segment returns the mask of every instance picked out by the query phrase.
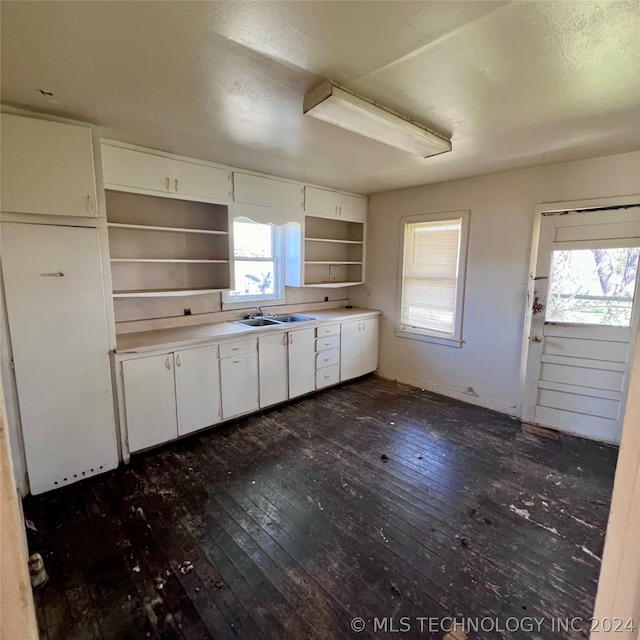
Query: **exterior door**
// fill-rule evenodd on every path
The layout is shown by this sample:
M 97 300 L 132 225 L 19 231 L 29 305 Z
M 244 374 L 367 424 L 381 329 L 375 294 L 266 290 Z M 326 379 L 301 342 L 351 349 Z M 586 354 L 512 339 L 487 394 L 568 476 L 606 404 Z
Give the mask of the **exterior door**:
M 525 400 L 523 408 L 523 421 L 608 443 L 619 443 L 628 383 L 629 367 L 638 325 L 639 305 L 633 303 L 638 295 L 638 265 L 640 250 L 640 207 L 542 215 L 535 273 L 535 287 L 525 383 Z
M 116 467 L 118 461 L 113 400 L 98 231 L 92 228 L 12 223 L 2 224 L 2 267 L 23 435 L 31 493 L 37 494 Z

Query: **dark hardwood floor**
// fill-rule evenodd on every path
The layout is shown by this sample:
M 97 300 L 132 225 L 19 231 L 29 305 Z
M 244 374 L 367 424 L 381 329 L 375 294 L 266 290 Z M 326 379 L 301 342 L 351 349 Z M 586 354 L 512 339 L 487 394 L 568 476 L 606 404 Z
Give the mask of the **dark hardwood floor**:
M 35 595 L 41 636 L 50 640 L 167 638 L 184 640 L 246 638 L 336 639 L 343 638 L 558 638 L 587 637 L 586 625 L 593 608 L 617 452 L 612 448 L 571 437 L 550 438 L 526 432 L 509 417 L 373 376 L 199 434 L 136 457 L 128 467 L 23 502 L 26 514 L 39 530 L 30 537 L 31 551 L 41 551 L 50 579 Z M 573 619 L 573 632 L 559 631 L 556 619 Z M 466 630 L 449 631 L 452 617 L 465 619 Z M 363 618 L 365 629 L 352 631 L 352 619 Z

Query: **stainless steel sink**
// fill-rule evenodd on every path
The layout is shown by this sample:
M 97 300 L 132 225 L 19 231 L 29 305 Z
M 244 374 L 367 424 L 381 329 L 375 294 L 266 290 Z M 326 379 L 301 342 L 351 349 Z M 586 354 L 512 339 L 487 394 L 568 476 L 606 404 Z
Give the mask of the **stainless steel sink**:
M 281 324 L 280 322 L 268 318 L 260 317 L 256 317 L 258 318 L 247 319 L 236 321 L 236 323 L 251 327 L 256 327 L 271 326 Z
M 314 318 L 306 316 L 294 314 L 289 315 L 278 315 L 273 317 L 274 320 L 281 323 L 301 322 L 305 321 L 314 320 Z

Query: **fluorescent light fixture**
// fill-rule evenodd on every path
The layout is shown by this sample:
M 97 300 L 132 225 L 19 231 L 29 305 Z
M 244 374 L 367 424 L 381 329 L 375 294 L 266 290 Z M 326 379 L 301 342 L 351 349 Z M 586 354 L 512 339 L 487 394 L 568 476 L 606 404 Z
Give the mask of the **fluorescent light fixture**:
M 305 96 L 303 107 L 304 113 L 361 135 L 424 157 L 428 157 L 450 151 L 452 146 L 450 141 L 438 135 L 400 115 L 342 88 L 329 80 Z

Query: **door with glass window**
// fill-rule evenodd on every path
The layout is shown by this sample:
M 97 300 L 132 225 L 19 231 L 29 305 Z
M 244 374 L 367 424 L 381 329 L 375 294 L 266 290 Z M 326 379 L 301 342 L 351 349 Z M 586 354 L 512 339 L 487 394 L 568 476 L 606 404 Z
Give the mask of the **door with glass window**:
M 526 373 L 523 421 L 608 443 L 619 443 L 627 389 L 629 368 L 638 325 L 639 305 L 634 303 L 638 295 L 638 265 L 640 253 L 640 207 L 596 211 L 543 214 L 537 255 Z

